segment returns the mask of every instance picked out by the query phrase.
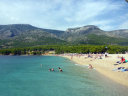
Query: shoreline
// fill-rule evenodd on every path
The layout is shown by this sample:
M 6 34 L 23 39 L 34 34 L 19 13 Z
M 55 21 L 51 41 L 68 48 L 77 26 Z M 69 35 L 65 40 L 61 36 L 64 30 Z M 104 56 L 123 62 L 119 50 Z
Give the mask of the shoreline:
M 116 57 L 118 56 L 122 56 L 127 57 L 126 59 L 128 59 L 128 58 L 128 54 L 110 54 L 109 57 L 100 59 L 88 58 L 85 57 L 87 56 L 72 56 L 74 57 L 67 55 L 62 55 L 61 57 L 67 58 L 72 61 L 78 64 L 83 65 L 87 65 L 91 64 L 95 69 L 95 70 L 106 77 L 107 77 L 112 80 L 120 84 L 128 87 L 128 71 L 124 72 L 113 71 L 113 69 L 117 68 L 118 67 L 127 67 L 128 69 L 128 62 L 126 63 L 121 64 L 117 65 L 113 65 L 117 63 L 116 62 L 120 60 L 120 59 Z

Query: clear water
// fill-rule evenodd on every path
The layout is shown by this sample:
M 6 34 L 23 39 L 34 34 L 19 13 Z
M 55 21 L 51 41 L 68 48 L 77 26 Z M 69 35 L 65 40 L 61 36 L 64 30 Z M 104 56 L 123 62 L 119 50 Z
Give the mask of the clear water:
M 85 66 L 79 66 L 77 65 L 65 58 L 60 57 L 48 56 L 0 56 L 0 96 L 128 96 L 128 88 L 124 86 L 118 84 L 104 77 L 98 73 L 94 70 L 90 70 Z M 49 72 L 48 68 L 54 68 L 56 72 Z M 62 68 L 64 72 L 60 72 L 58 71 L 58 67 Z M 42 68 L 41 66 L 42 63 Z

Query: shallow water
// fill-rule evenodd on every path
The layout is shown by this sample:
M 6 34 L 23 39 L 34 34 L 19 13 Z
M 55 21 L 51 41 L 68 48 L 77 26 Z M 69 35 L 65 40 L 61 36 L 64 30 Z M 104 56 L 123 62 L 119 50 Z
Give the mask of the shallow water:
M 65 58 L 52 56 L 0 56 L 0 96 L 128 96 L 128 88 L 124 86 L 118 84 L 114 82 L 103 76 L 94 70 L 90 70 L 85 66 L 80 66 L 72 62 Z M 48 68 L 54 68 L 56 72 L 49 72 Z M 60 72 L 58 71 L 58 67 L 62 68 L 64 72 Z

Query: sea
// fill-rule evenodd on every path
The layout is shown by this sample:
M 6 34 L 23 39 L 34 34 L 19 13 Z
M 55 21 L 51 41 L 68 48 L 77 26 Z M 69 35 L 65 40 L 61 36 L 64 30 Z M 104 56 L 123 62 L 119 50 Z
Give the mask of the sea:
M 0 96 L 128 96 L 128 87 L 124 86 L 121 85 L 105 77 L 96 71 L 95 69 L 91 70 L 86 67 L 88 66 L 83 66 L 71 61 L 68 59 L 62 57 L 56 56 L 0 56 Z M 59 72 L 58 67 L 60 67 L 63 71 L 64 72 Z M 49 71 L 50 68 L 54 68 L 54 71 Z

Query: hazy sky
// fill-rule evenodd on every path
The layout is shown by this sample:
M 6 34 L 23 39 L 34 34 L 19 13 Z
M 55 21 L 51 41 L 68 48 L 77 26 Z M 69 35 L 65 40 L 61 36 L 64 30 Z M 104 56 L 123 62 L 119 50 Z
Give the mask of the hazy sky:
M 65 30 L 68 28 L 84 26 L 89 25 L 95 25 L 99 27 L 104 30 L 126 29 L 128 29 L 128 3 L 124 0 L 0 0 L 0 25 L 11 24 L 31 24 L 31 25 L 39 27 L 44 28 L 56 29 Z

